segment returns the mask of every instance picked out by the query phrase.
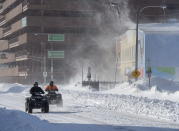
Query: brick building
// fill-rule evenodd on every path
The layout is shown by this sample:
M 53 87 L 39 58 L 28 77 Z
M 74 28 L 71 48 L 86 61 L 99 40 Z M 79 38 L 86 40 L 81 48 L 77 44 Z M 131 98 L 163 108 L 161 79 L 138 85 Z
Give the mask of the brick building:
M 1 0 L 0 19 L 0 39 L 1 37 L 0 46 L 0 65 L 0 80 L 4 82 L 14 82 L 25 83 L 35 81 L 44 82 L 44 76 L 48 75 L 46 79 L 48 81 L 52 78 L 56 80 L 62 81 L 71 73 L 68 68 L 69 64 L 67 64 L 69 60 L 73 57 L 71 53 L 75 47 L 85 39 L 88 39 L 90 33 L 94 35 L 98 32 L 98 28 L 95 24 L 95 17 L 97 10 L 100 10 L 99 1 L 91 0 L 25 0 Z M 60 54 L 56 53 L 62 57 L 60 58 L 54 58 L 53 61 L 49 57 L 49 55 L 56 55 L 48 51 L 61 51 Z

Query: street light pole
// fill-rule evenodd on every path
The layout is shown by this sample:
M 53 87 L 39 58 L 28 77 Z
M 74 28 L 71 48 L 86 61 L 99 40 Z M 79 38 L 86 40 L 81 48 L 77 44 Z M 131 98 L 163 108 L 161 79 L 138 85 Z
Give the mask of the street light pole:
M 44 53 L 42 53 L 43 55 L 43 72 L 44 84 L 46 83 L 47 77 L 46 63 L 46 47 L 44 42 L 42 40 L 41 42 L 41 46 L 44 47 L 43 51 L 44 49 Z
M 138 38 L 139 24 L 139 19 L 140 15 L 145 9 L 150 8 L 162 8 L 163 10 L 167 8 L 164 4 L 163 6 L 146 6 L 142 8 L 140 8 L 137 12 L 136 28 L 136 49 L 135 62 L 135 71 L 138 71 Z
M 43 67 L 44 65 L 43 70 L 44 68 L 43 72 L 44 84 L 46 84 L 47 79 L 47 75 L 46 62 L 46 43 L 41 40 L 41 45 L 41 49 L 43 49 L 42 47 L 44 47 L 44 51 L 45 52 L 41 54 L 43 54 Z M 41 17 L 43 17 L 44 16 L 44 12 L 43 8 L 44 0 L 41 0 L 40 3 L 41 8 L 40 6 L 41 10 L 40 8 L 41 13 Z M 41 33 L 44 32 L 43 19 L 41 18 L 41 29 Z M 39 34 L 34 34 L 37 35 Z

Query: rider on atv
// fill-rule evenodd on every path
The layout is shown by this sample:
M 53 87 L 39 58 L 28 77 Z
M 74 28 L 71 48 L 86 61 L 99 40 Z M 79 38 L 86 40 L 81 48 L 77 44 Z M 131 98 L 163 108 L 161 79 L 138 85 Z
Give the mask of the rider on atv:
M 52 91 L 58 91 L 58 89 L 56 85 L 55 86 L 53 81 L 50 81 L 50 83 L 45 89 L 45 91 L 49 92 Z
M 55 86 L 53 81 L 51 81 L 49 85 L 45 88 L 45 92 L 46 91 L 49 93 L 45 96 L 47 96 L 49 103 L 50 104 L 57 104 L 57 106 L 63 106 L 63 101 L 61 93 L 58 92 L 58 89 L 56 85 Z
M 30 95 L 31 93 L 33 97 L 34 96 L 37 94 L 44 94 L 45 92 L 38 86 L 38 82 L 35 82 L 34 85 L 30 90 Z
M 25 103 L 25 111 L 29 112 L 27 113 L 32 113 L 33 111 L 33 109 L 41 109 L 41 112 L 48 113 L 49 111 L 49 104 L 48 100 L 46 96 L 42 95 L 42 94 L 46 93 L 38 86 L 38 82 L 35 82 L 33 87 L 30 90 L 30 94 L 32 94 L 32 96 L 31 97 L 27 97 Z

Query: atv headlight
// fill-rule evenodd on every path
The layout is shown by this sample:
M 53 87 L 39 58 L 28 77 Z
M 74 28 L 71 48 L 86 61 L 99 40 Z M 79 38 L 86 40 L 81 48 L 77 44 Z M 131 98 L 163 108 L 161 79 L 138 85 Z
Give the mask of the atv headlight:
M 30 99 L 33 101 L 35 101 L 35 99 L 33 98 Z
M 45 101 L 48 99 L 44 98 L 41 100 Z

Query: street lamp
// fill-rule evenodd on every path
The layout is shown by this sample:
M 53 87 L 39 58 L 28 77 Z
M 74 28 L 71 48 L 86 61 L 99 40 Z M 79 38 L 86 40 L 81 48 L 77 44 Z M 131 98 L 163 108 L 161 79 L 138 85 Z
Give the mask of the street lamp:
M 146 6 L 142 8 L 138 9 L 137 14 L 136 29 L 136 48 L 135 63 L 135 71 L 138 72 L 138 37 L 139 23 L 139 19 L 140 15 L 145 9 L 152 8 L 160 8 L 164 10 L 168 7 L 166 5 L 162 5 L 160 6 Z

